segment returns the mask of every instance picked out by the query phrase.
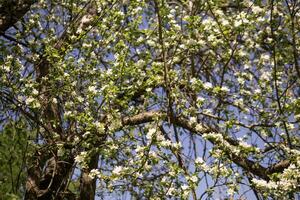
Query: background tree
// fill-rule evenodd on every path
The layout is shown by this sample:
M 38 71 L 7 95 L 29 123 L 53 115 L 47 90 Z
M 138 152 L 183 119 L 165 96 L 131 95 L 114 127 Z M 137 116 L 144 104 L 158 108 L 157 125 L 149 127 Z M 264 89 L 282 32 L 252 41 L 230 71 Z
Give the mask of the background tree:
M 133 199 L 177 199 L 254 198 L 293 199 L 299 191 L 300 170 L 299 131 L 300 110 L 299 61 L 299 3 L 295 1 L 221 1 L 217 0 L 201 1 L 134 0 L 130 1 L 83 0 L 49 1 L 18 1 L 14 4 L 1 3 L 1 11 L 8 7 L 11 12 L 0 11 L 0 39 L 2 56 L 0 62 L 0 96 L 2 136 L 11 135 L 12 144 L 16 142 L 12 135 L 27 139 L 27 131 L 36 133 L 35 140 L 29 137 L 28 142 L 22 141 L 36 148 L 29 161 L 19 165 L 27 171 L 26 182 L 11 193 L 24 192 L 25 199 L 94 199 L 95 195 L 103 199 L 115 199 L 123 197 Z M 22 128 L 12 132 L 5 130 L 9 123 Z
M 1 199 L 20 199 L 23 195 L 25 191 L 25 187 L 24 183 L 26 179 L 25 167 L 29 160 L 28 160 L 33 151 L 33 145 L 31 144 L 32 136 L 28 133 L 24 127 L 24 122 L 16 121 L 18 122 L 7 122 L 0 135 L 0 153 L 1 151 L 0 160 L 0 172 L 0 193 Z

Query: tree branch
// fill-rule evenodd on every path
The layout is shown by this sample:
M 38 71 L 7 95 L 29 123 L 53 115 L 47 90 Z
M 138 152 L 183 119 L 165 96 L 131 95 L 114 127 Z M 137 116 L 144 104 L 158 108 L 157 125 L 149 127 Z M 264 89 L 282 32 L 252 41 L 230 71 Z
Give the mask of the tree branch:
M 283 172 L 290 164 L 290 160 L 283 160 L 279 162 L 268 167 L 264 167 L 258 163 L 240 155 L 238 155 L 229 150 L 224 149 L 225 152 L 231 159 L 235 164 L 241 167 L 245 170 L 251 173 L 256 176 L 268 181 L 270 178 L 268 176 L 276 172 Z M 166 114 L 158 111 L 150 111 L 148 112 L 142 113 L 135 116 L 130 117 L 126 117 L 122 120 L 124 125 L 136 125 L 149 122 L 154 121 L 160 118 L 160 119 L 167 120 Z M 187 119 L 175 117 L 171 119 L 173 124 L 183 128 L 190 131 L 190 132 L 195 133 L 201 136 L 206 133 L 220 133 L 219 131 L 204 124 L 201 124 L 203 130 L 196 130 L 196 126 L 191 124 Z M 223 137 L 230 145 L 235 146 L 239 145 L 238 141 L 228 137 Z M 216 145 L 216 142 L 212 140 L 208 140 L 213 144 Z

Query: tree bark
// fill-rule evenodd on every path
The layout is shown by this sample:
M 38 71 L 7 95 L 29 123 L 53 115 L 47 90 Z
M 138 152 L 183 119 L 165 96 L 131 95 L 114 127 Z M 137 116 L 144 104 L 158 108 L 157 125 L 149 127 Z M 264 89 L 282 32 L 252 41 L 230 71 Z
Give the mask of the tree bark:
M 26 182 L 26 193 L 24 199 L 29 200 L 42 200 L 59 199 L 57 200 L 64 199 L 75 199 L 74 195 L 67 192 L 65 193 L 68 181 L 68 176 L 72 170 L 73 165 L 74 161 L 73 159 L 67 159 L 63 161 L 59 160 L 54 156 L 44 162 L 40 160 L 50 156 L 46 154 L 48 153 L 41 154 L 41 152 L 38 152 L 39 158 L 41 159 L 36 159 L 41 162 L 36 162 L 33 166 L 29 168 L 28 173 L 28 178 Z
M 88 165 L 88 169 L 83 169 L 82 171 L 80 185 L 80 200 L 94 200 L 95 196 L 96 184 L 96 178 L 92 179 L 89 175 L 89 174 L 92 169 L 96 169 L 98 166 L 98 159 L 99 155 L 96 153 L 91 157 L 89 164 Z

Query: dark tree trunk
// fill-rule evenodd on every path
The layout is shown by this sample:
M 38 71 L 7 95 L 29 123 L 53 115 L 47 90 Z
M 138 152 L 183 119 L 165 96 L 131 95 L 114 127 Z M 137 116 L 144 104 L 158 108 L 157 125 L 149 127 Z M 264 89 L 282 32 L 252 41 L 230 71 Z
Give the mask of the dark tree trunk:
M 28 176 L 26 184 L 26 189 L 25 200 L 45 200 L 58 199 L 56 200 L 65 199 L 75 199 L 75 195 L 68 192 L 67 187 L 68 180 L 72 171 L 73 159 L 70 159 L 62 161 L 58 160 L 54 157 L 49 158 L 44 165 L 44 166 L 39 163 L 37 163 L 28 170 Z
M 33 4 L 37 1 L 35 0 L 1 0 L 0 3 L 0 35 L 2 34 L 8 29 L 12 26 L 24 16 L 29 10 L 32 4 Z
M 86 169 L 82 170 L 80 188 L 80 200 L 94 200 L 95 196 L 96 184 L 96 179 L 91 179 L 93 178 L 89 177 L 89 172 L 93 169 L 97 168 L 98 164 L 98 159 L 99 155 L 97 154 L 96 154 L 92 156 L 88 165 L 88 169 Z

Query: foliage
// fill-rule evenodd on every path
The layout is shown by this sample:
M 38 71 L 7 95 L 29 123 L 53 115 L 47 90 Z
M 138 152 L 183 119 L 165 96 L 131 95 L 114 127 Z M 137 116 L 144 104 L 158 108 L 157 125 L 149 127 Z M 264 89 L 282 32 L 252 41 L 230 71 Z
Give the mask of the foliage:
M 29 155 L 33 153 L 33 146 L 30 141 L 30 135 L 22 122 L 8 122 L 0 133 L 0 184 L 0 197 L 3 199 L 20 199 L 25 192 L 26 168 L 26 164 L 28 164 L 28 159 Z
M 44 0 L 33 4 L 23 19 L 5 32 L 0 38 L 2 57 L 0 68 L 0 104 L 3 109 L 0 113 L 4 125 L 20 116 L 27 120 L 27 128 L 33 128 L 38 131 L 36 142 L 42 146 L 33 154 L 33 164 L 29 166 L 25 199 L 52 199 L 72 198 L 91 199 L 95 192 L 104 199 L 115 198 L 126 195 L 134 199 L 216 199 L 219 195 L 223 198 L 258 198 L 291 199 L 299 193 L 300 167 L 299 114 L 300 79 L 299 54 L 300 4 L 296 1 L 253 1 L 248 0 L 232 1 L 211 0 L 205 1 L 132 0 L 128 1 L 111 0 L 57 1 Z

